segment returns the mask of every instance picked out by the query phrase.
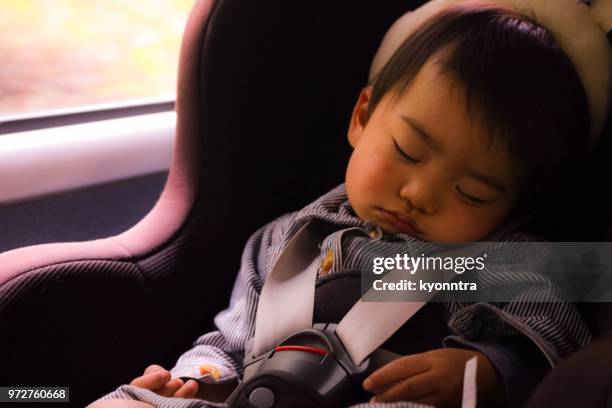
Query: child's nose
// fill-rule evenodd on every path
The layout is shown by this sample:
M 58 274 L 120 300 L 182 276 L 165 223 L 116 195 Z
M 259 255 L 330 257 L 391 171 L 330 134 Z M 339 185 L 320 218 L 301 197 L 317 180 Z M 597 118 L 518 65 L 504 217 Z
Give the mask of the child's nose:
M 409 210 L 413 210 L 413 209 L 426 214 L 431 214 L 435 212 L 437 207 L 436 201 L 437 197 L 431 182 L 423 179 L 412 178 L 412 179 L 404 183 L 400 191 L 400 196 L 406 203 Z

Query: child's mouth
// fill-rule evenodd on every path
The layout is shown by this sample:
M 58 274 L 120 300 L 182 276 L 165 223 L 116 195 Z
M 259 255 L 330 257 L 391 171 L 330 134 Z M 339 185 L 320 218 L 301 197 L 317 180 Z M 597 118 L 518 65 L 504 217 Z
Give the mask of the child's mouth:
M 381 208 L 378 209 L 381 219 L 391 225 L 400 232 L 408 233 L 414 235 L 419 235 L 424 233 L 417 228 L 413 221 L 404 216 L 392 211 L 385 210 Z

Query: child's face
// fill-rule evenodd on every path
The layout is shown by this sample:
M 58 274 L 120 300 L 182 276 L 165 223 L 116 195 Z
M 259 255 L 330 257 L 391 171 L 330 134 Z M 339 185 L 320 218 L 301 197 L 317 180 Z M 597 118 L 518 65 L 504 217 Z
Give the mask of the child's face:
M 518 172 L 514 171 L 507 153 L 502 148 L 488 147 L 487 139 L 477 119 L 471 120 L 467 113 L 463 88 L 455 79 L 441 72 L 435 63 L 428 61 L 404 92 L 394 103 L 391 91 L 384 96 L 370 117 L 366 111 L 371 89 L 363 90 L 354 109 L 348 134 L 349 140 L 354 149 L 346 172 L 346 185 L 348 197 L 359 219 L 371 221 L 390 233 L 406 232 L 426 240 L 442 242 L 464 242 L 482 240 L 504 221 L 515 203 L 520 186 Z M 417 161 L 412 163 L 404 154 Z

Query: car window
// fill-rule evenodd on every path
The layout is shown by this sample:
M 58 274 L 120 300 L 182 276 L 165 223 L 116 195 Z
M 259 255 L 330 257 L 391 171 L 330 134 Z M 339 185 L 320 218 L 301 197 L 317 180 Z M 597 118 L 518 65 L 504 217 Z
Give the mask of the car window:
M 0 57 L 0 116 L 70 108 L 88 105 L 173 97 L 175 93 L 177 64 L 181 37 L 193 0 L 141 0 L 137 1 L 119 0 L 3 0 L 0 15 Z

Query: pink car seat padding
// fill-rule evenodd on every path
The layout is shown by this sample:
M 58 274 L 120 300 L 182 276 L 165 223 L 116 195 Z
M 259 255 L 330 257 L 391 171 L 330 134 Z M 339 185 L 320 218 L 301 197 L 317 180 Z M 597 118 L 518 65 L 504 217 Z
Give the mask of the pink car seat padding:
M 82 242 L 43 244 L 16 249 L 0 254 L 0 285 L 22 273 L 54 264 L 87 259 L 120 259 L 140 257 L 165 243 L 176 233 L 186 220 L 195 200 L 200 173 L 199 159 L 198 155 L 200 144 L 200 125 L 198 117 L 198 87 L 192 85 L 197 82 L 201 41 L 195 38 L 203 34 L 201 27 L 208 20 L 213 4 L 213 0 L 203 0 L 196 3 L 189 16 L 181 46 L 176 107 L 177 113 L 176 140 L 168 179 L 159 199 L 149 213 L 136 225 L 124 232 L 112 237 Z

